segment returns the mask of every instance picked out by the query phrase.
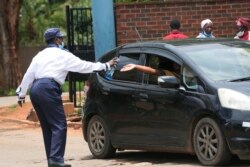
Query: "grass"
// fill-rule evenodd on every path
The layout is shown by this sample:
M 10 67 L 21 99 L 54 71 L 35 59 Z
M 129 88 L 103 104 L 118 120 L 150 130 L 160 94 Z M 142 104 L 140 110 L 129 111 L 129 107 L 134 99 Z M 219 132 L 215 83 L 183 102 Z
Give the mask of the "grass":
M 16 109 L 17 105 L 18 104 L 14 104 L 8 107 L 10 109 Z
M 11 89 L 7 90 L 0 89 L 0 97 L 3 96 L 15 96 L 16 94 L 16 93 L 15 89 Z
M 62 86 L 61 89 L 62 87 L 62 92 L 68 92 L 69 90 L 69 84 L 67 80 Z

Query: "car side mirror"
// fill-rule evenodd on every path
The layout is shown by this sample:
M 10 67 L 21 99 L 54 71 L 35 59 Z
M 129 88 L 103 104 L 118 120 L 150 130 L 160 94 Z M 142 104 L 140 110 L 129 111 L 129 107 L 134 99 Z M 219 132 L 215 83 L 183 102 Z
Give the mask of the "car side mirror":
M 178 79 L 174 76 L 159 76 L 158 79 L 158 84 L 160 87 L 169 88 L 177 88 L 179 87 L 179 83 Z

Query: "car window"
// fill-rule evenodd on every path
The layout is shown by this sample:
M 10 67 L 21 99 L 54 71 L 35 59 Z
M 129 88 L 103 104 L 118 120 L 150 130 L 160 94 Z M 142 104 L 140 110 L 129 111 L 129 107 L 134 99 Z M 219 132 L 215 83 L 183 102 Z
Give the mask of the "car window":
M 118 56 L 119 58 L 119 62 L 115 68 L 113 72 L 109 78 L 105 78 L 106 75 L 107 77 L 107 73 L 110 73 L 110 71 L 106 71 L 105 73 L 100 76 L 102 76 L 106 79 L 111 80 L 120 80 L 124 81 L 137 82 L 137 76 L 138 72 L 135 70 L 133 70 L 125 72 L 120 72 L 120 70 L 124 65 L 132 63 L 135 64 L 139 64 L 139 62 L 140 54 L 136 53 L 130 53 L 128 54 L 122 54 Z
M 117 56 L 117 51 L 118 50 L 114 49 L 112 50 L 106 54 L 102 57 L 101 57 L 99 61 L 103 63 L 106 63 L 107 62 L 116 56 Z
M 175 64 L 177 64 L 179 67 L 180 69 L 180 65 L 173 61 L 169 59 L 158 55 L 152 54 L 148 54 L 146 55 L 147 59 L 146 66 L 148 66 L 154 69 L 156 69 L 160 71 L 161 73 L 161 75 L 174 75 L 174 70 L 175 72 L 174 65 Z M 145 74 L 144 73 L 145 77 L 144 76 L 145 83 L 157 85 L 157 79 L 159 75 Z

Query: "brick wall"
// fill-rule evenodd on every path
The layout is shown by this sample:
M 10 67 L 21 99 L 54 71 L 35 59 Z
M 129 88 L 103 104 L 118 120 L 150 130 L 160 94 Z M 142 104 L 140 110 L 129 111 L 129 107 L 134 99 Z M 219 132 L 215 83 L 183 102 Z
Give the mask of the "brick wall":
M 160 39 L 170 31 L 169 26 L 169 22 L 174 18 L 180 19 L 181 24 L 181 31 L 189 36 L 193 38 L 197 36 L 200 30 L 200 22 L 204 19 L 208 18 L 212 20 L 214 24 L 214 30 L 213 34 L 217 37 L 233 37 L 235 34 L 235 19 L 241 16 L 246 17 L 250 17 L 250 0 L 167 0 L 155 1 L 154 2 L 140 3 L 126 3 L 115 4 L 116 20 L 117 42 L 118 46 L 119 45 L 126 43 L 138 41 L 140 39 L 136 33 L 135 28 L 136 26 L 144 40 L 155 40 Z

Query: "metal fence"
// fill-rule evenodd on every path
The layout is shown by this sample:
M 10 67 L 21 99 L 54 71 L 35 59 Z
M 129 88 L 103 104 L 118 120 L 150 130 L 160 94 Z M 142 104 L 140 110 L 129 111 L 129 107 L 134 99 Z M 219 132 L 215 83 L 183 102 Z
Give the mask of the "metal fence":
M 91 12 L 91 8 L 84 7 L 78 8 L 71 8 L 68 6 L 66 6 L 67 28 L 68 46 L 68 50 L 78 57 L 83 60 L 91 61 L 95 61 L 94 47 L 93 34 L 92 17 Z M 77 107 L 81 107 L 81 103 L 79 104 L 78 105 L 78 100 L 82 100 L 81 93 L 81 92 L 77 93 L 77 91 L 83 91 L 83 88 L 81 83 L 85 83 L 89 75 L 90 74 L 83 74 L 70 72 L 68 75 L 69 87 L 69 97 L 71 102 L 74 102 L 74 106 Z

